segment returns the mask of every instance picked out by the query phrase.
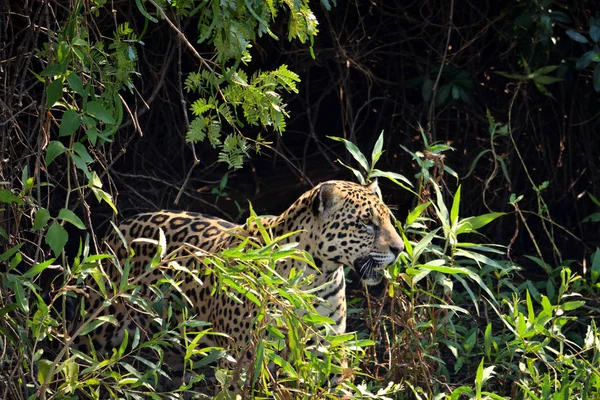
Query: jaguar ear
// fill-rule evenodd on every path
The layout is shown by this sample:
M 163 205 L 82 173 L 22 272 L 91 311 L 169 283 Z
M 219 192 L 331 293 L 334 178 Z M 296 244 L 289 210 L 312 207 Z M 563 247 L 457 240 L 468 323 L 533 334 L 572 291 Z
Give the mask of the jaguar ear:
M 379 190 L 378 184 L 378 180 L 376 179 L 374 179 L 371 183 L 366 186 L 368 190 L 369 190 L 373 193 L 377 194 Z
M 321 185 L 313 201 L 312 207 L 313 209 L 313 213 L 315 216 L 319 216 L 323 218 L 327 218 L 332 210 L 336 200 L 337 196 L 334 190 L 334 184 L 326 183 Z

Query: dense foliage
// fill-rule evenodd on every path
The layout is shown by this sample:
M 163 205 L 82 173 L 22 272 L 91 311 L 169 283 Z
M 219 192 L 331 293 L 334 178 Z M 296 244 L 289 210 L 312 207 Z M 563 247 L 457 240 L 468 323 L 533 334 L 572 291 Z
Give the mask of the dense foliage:
M 235 377 L 245 379 L 247 397 L 576 399 L 600 398 L 600 333 L 597 327 L 600 283 L 600 139 L 596 133 L 600 112 L 600 19 L 591 0 L 564 4 L 553 0 L 491 1 L 313 2 L 290 0 L 74 1 L 16 2 L 1 0 L 0 44 L 0 398 L 184 397 Z M 222 282 L 221 289 L 256 303 L 261 309 L 254 334 L 260 344 L 254 366 L 249 371 L 203 370 L 226 353 L 221 349 L 198 349 L 198 340 L 207 333 L 204 322 L 188 318 L 179 322 L 156 313 L 152 304 L 139 296 L 127 262 L 121 264 L 103 249 L 102 236 L 112 228 L 110 223 L 141 211 L 171 208 L 197 210 L 239 221 L 250 213 L 248 198 L 259 212 L 273 214 L 285 209 L 310 184 L 334 178 L 380 181 L 385 202 L 393 206 L 406 247 L 399 263 L 389 268 L 385 286 L 368 294 L 350 270 L 350 333 L 334 338 L 316 328 L 326 322 L 312 310 L 314 296 L 302 290 L 303 274 L 283 280 L 271 268 L 279 257 L 308 257 L 265 233 L 262 244 L 251 240 L 201 261 Z M 89 287 L 92 279 L 106 298 L 102 310 L 117 300 L 130 302 L 155 317 L 165 329 L 148 342 L 132 336 L 107 359 L 69 349 L 73 339 L 115 319 L 81 312 L 84 323 L 74 333 L 68 326 Z M 159 360 L 171 341 L 185 342 L 190 376 L 180 386 Z M 164 285 L 175 285 L 184 273 L 170 255 L 158 252 L 151 266 L 165 271 Z M 123 276 L 118 283 L 103 275 L 102 263 L 115 263 Z M 314 342 L 330 345 L 316 358 Z M 343 379 L 332 386 L 332 373 Z M 293 310 L 308 310 L 301 319 Z M 349 369 L 338 364 L 346 357 Z

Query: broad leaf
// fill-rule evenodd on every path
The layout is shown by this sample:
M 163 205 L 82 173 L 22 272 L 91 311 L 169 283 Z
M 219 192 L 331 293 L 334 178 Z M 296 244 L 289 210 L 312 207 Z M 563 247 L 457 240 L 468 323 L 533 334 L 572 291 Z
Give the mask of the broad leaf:
M 48 244 L 56 256 L 60 255 L 68 239 L 68 234 L 66 230 L 58 222 L 54 221 L 49 228 L 45 238 L 45 243 Z
M 68 209 L 62 208 L 59 213 L 58 218 L 59 219 L 66 221 L 72 224 L 78 228 L 84 230 L 85 226 L 81 219 L 72 211 Z
M 47 150 L 46 148 L 45 166 L 49 166 L 55 158 L 66 151 L 66 149 L 63 144 L 59 141 L 53 141 L 48 144 Z
M 48 210 L 44 208 L 41 208 L 36 212 L 33 225 L 33 230 L 38 230 L 44 227 L 48 221 L 50 217 L 50 214 Z
M 116 122 L 112 115 L 113 114 L 97 101 L 92 101 L 87 104 L 86 112 L 92 115 L 98 119 L 108 124 L 115 124 Z
M 582 70 L 588 67 L 592 61 L 593 57 L 594 59 L 595 52 L 591 50 L 583 54 L 577 62 L 575 67 L 579 70 Z
M 51 108 L 62 96 L 63 85 L 61 79 L 56 79 L 50 83 L 46 89 L 46 107 Z
M 74 91 L 81 96 L 85 98 L 87 97 L 87 94 L 83 86 L 82 80 L 81 79 L 78 74 L 74 73 L 70 73 L 67 77 L 67 82 L 70 88 Z
M 70 136 L 77 131 L 80 125 L 81 121 L 81 117 L 75 110 L 69 109 L 64 112 L 61 122 L 59 130 L 59 136 Z

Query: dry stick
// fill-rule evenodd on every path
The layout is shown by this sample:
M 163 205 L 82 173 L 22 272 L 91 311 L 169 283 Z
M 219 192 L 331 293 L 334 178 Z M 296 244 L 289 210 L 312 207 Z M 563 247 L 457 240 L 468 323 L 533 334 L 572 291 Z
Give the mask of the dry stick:
M 159 79 L 152 93 L 148 99 L 143 102 L 148 106 L 155 100 L 157 96 L 159 91 L 161 90 L 165 83 L 166 74 L 169 66 L 174 55 L 175 49 L 171 47 L 171 50 L 167 57 L 162 69 Z M 139 127 L 139 122 L 136 121 L 149 110 L 149 107 L 145 107 L 140 110 L 140 112 L 136 112 L 135 119 L 132 114 L 132 119 L 127 121 L 118 128 L 121 129 L 133 124 L 137 131 Z M 141 137 L 142 135 L 141 130 L 139 130 Z
M 447 38 L 440 66 L 434 85 L 432 89 L 432 96 L 430 104 L 429 111 L 426 134 L 427 134 L 430 145 L 433 143 L 433 119 L 435 111 L 435 103 L 437 91 L 442 72 L 447 58 L 447 54 L 452 30 L 453 20 L 454 0 L 451 0 L 450 5 L 450 13 L 449 17 L 448 26 Z
M 152 0 L 147 0 L 153 5 L 154 5 L 157 10 L 161 16 L 171 27 L 177 33 L 177 37 L 181 40 L 197 59 L 208 69 L 215 74 L 215 71 L 211 68 L 206 59 L 202 57 L 188 40 L 185 36 L 166 15 L 163 10 L 156 2 Z
M 178 85 L 181 105 L 183 110 L 183 114 L 185 121 L 186 126 L 186 130 L 189 130 L 189 121 L 187 113 L 187 106 L 183 92 L 183 88 L 181 64 L 182 59 L 181 42 L 179 42 L 177 47 L 178 49 Z M 194 161 L 185 178 L 183 184 L 182 184 L 174 201 L 174 204 L 178 205 L 181 197 L 188 183 L 192 173 L 195 168 L 200 162 L 197 156 L 195 149 L 194 143 L 190 143 L 193 155 Z

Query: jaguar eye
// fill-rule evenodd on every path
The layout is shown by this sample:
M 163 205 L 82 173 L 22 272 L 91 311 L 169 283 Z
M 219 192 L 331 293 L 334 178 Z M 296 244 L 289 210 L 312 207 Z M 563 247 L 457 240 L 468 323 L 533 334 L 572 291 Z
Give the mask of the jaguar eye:
M 367 229 L 371 230 L 375 230 L 377 226 L 372 220 L 368 219 L 364 219 L 361 222 Z

